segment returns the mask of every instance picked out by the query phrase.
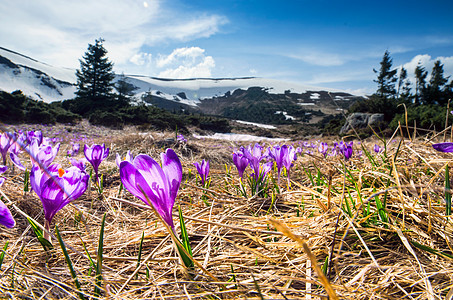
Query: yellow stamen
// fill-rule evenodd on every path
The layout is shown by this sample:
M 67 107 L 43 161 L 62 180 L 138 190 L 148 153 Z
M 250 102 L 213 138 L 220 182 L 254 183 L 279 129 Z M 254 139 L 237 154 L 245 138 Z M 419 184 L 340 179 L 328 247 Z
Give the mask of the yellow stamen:
M 64 171 L 61 167 L 60 169 L 59 167 L 58 172 L 59 177 L 62 177 L 65 173 L 65 169 Z

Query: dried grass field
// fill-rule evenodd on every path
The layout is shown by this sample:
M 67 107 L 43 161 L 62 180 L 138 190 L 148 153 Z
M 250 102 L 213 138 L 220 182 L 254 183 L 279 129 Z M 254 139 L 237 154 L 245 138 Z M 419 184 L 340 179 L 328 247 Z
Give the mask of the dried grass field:
M 187 143 L 176 143 L 174 132 L 139 132 L 134 127 L 119 131 L 80 127 L 42 129 L 45 136 L 60 136 L 61 147 L 55 161 L 68 166 L 66 153 L 76 133 L 82 144 L 105 143 L 111 152 L 98 168 L 104 179 L 102 194 L 92 184 L 81 197 L 73 201 L 56 214 L 51 229 L 53 249 L 45 252 L 25 216 L 29 217 L 42 226 L 44 221 L 42 203 L 33 191 L 24 192 L 24 172 L 11 167 L 2 175 L 6 179 L 0 190 L 1 198 L 16 219 L 16 226 L 10 229 L 0 225 L 0 246 L 3 256 L 0 272 L 0 299 L 315 299 L 450 299 L 453 289 L 453 220 L 447 215 L 446 166 L 452 163 L 453 154 L 437 152 L 431 145 L 444 140 L 444 134 L 412 135 L 403 139 L 398 131 L 389 139 L 354 140 L 353 155 L 348 161 L 340 155 L 323 157 L 314 147 L 308 154 L 302 140 L 286 142 L 302 149 L 291 169 L 289 186 L 284 171 L 278 184 L 275 166 L 269 173 L 266 197 L 239 192 L 241 183 L 231 155 L 240 145 L 231 142 L 188 138 Z M 134 155 L 144 153 L 159 161 L 159 154 L 172 147 L 182 163 L 183 175 L 173 212 L 177 235 L 181 233 L 178 206 L 182 212 L 193 255 L 194 268 L 187 268 L 182 265 L 169 232 L 151 208 L 124 189 L 120 190 L 120 175 L 115 160 L 116 153 L 124 156 L 129 149 Z M 202 188 L 193 163 L 204 159 L 210 161 L 210 188 Z M 55 230 L 56 224 L 77 280 L 71 272 Z M 372 150 L 375 143 L 385 149 L 377 154 Z M 252 172 L 247 168 L 242 185 L 247 189 L 246 177 Z M 260 143 L 267 148 L 276 144 Z M 75 158 L 83 158 L 83 150 Z M 23 161 L 28 163 L 26 155 L 22 154 Z

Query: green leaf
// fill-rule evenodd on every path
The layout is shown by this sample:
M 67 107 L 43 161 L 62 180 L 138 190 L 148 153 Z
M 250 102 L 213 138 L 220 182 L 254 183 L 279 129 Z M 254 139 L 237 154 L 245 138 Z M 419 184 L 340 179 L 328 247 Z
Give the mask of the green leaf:
M 379 196 L 375 196 L 376 208 L 377 206 L 379 216 L 382 222 L 384 223 L 388 223 L 388 216 L 386 210 L 386 209 L 383 205 L 379 198 Z M 387 225 L 385 224 L 384 225 L 387 229 Z
M 5 253 L 9 244 L 9 242 L 7 241 L 4 247 L 2 252 L 0 254 L 0 271 L 1 269 L 1 268 L 4 258 Z
M 181 208 L 179 205 L 179 215 L 181 234 L 182 244 L 184 248 L 191 257 L 192 255 L 192 251 L 189 240 Z M 186 267 L 192 269 L 194 268 L 194 264 L 193 262 L 183 251 L 179 250 L 179 246 L 178 249 L 179 253 L 180 251 L 181 257 Z
M 29 178 L 30 174 L 28 170 L 28 169 L 25 170 L 24 179 L 24 192 L 28 192 L 29 190 Z
M 96 271 L 95 280 L 95 287 L 94 292 L 95 296 L 99 296 L 100 294 L 100 290 L 102 282 L 102 271 L 103 251 L 104 232 L 105 224 L 106 214 L 104 214 L 101 226 L 99 239 L 97 257 Z
M 450 190 L 449 168 L 446 164 L 445 177 L 445 191 L 446 209 L 446 214 L 447 216 L 451 215 L 451 202 L 452 196 Z
M 414 241 L 410 241 L 411 244 L 417 248 L 439 256 L 445 258 L 452 259 L 453 261 L 453 256 L 444 252 L 437 250 L 433 249 L 428 246 L 423 245 L 418 243 Z
M 38 226 L 32 219 L 27 217 L 27 220 L 31 226 L 38 240 L 46 252 L 52 249 L 53 249 L 53 245 L 48 240 L 44 238 L 43 234 L 43 230 L 39 227 Z
M 329 256 L 326 256 L 324 263 L 322 267 L 322 272 L 325 274 L 323 275 L 327 275 L 327 271 L 329 263 Z
M 140 265 L 141 258 L 142 252 L 143 243 L 144 237 L 144 232 L 142 232 L 142 235 L 139 247 L 138 257 L 137 259 L 137 263 L 136 270 Z M 136 275 L 136 279 L 138 279 L 138 272 Z
M 55 226 L 55 229 L 58 241 L 62 250 L 69 269 L 77 289 L 79 290 L 79 295 L 80 299 L 84 300 L 85 299 L 81 291 L 81 287 L 79 282 L 77 278 L 77 275 L 75 271 L 71 260 L 69 256 L 66 248 L 64 242 L 63 242 L 57 226 Z
M 85 251 L 90 262 L 90 267 L 88 275 L 90 276 L 91 274 L 92 269 L 95 269 L 96 267 L 96 265 L 91 257 L 91 256 L 88 251 L 85 244 L 81 238 L 80 238 L 82 245 Z

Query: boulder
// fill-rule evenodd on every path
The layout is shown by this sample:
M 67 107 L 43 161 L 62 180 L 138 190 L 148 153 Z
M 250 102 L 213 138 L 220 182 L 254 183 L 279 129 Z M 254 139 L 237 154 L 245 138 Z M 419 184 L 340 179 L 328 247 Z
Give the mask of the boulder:
M 380 113 L 373 114 L 369 113 L 352 113 L 352 114 L 348 116 L 345 123 L 341 129 L 339 134 L 345 134 L 347 133 L 354 128 L 354 129 L 365 128 L 367 127 L 383 121 L 384 119 L 384 114 Z

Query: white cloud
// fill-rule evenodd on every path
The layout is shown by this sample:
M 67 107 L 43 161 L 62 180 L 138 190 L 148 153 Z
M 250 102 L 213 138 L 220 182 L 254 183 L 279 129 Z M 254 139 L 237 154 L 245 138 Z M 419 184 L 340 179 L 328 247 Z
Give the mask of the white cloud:
M 140 62 L 141 53 L 144 46 L 151 47 L 173 41 L 187 41 L 210 36 L 217 33 L 222 25 L 229 21 L 223 16 L 193 11 L 183 11 L 175 6 L 170 7 L 165 1 L 115 0 L 82 0 L 69 2 L 65 1 L 39 0 L 30 1 L 20 0 L 6 0 L 0 2 L 0 9 L 3 13 L 0 19 L 0 35 L 2 39 L 1 46 L 24 54 L 53 65 L 75 68 L 79 68 L 79 60 L 86 50 L 89 43 L 94 43 L 95 39 L 102 37 L 105 41 L 105 45 L 110 59 L 115 62 L 115 66 L 126 64 L 130 61 Z
M 372 81 L 374 78 L 374 74 L 371 72 L 361 70 L 357 71 L 346 70 L 348 71 L 332 71 L 328 73 L 317 73 L 313 75 L 312 79 L 307 82 L 307 84 L 319 85 L 329 83 L 338 83 L 354 81 Z
M 212 56 L 207 56 L 204 54 L 205 50 L 198 47 L 189 47 L 187 48 L 181 48 L 175 49 L 170 55 L 160 55 L 156 62 L 156 66 L 160 68 L 167 67 L 167 68 L 159 73 L 158 77 L 182 79 L 187 78 L 202 78 L 211 77 L 212 73 L 211 72 L 215 66 L 215 62 Z
M 186 63 L 190 63 L 190 61 L 194 62 L 197 58 L 204 57 L 204 54 L 205 50 L 198 47 L 186 47 L 182 48 L 179 48 L 174 50 L 171 54 L 166 56 L 160 55 L 159 59 L 156 61 L 157 66 L 161 68 L 178 61 L 179 60 L 183 59 L 185 61 L 190 60 Z
M 427 80 L 429 82 L 430 75 L 435 62 L 435 61 L 440 60 L 441 64 L 443 64 L 444 76 L 445 78 L 453 75 L 453 56 L 445 57 L 441 56 L 434 58 L 427 54 L 419 55 L 414 57 L 408 62 L 402 65 L 407 71 L 409 80 L 413 83 L 415 83 L 415 77 L 414 73 L 415 69 L 419 63 L 423 66 L 428 73 Z M 401 69 L 401 65 L 396 68 Z
M 306 62 L 306 63 L 319 66 L 338 66 L 342 65 L 346 62 L 346 58 L 334 53 L 323 53 L 319 51 L 302 51 L 301 53 L 288 55 L 289 57 Z
M 141 52 L 132 56 L 129 61 L 134 64 L 138 66 L 141 66 L 150 64 L 152 61 L 152 54 L 148 53 Z

